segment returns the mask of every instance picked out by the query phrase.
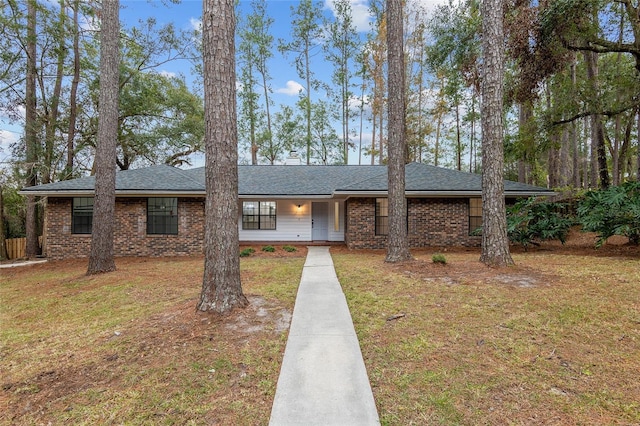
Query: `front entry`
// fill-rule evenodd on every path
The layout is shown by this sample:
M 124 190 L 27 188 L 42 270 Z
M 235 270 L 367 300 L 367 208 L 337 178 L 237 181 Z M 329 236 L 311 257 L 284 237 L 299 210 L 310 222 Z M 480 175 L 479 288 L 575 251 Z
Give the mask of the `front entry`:
M 328 202 L 312 202 L 312 241 L 328 241 Z

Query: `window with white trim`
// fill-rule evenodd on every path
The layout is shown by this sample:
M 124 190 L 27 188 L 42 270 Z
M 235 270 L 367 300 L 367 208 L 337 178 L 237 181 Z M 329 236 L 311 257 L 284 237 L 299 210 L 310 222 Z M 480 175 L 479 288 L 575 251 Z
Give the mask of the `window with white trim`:
M 244 201 L 242 211 L 242 230 L 276 230 L 276 201 Z

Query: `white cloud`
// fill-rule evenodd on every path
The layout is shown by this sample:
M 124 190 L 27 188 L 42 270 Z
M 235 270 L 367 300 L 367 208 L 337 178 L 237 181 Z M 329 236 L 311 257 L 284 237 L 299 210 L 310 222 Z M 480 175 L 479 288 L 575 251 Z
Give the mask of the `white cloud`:
M 408 7 L 419 8 L 429 13 L 430 14 L 438 5 L 442 5 L 448 3 L 444 0 L 408 0 Z
M 348 101 L 349 108 L 352 114 L 360 114 L 360 109 L 362 105 L 365 114 L 369 114 L 371 110 L 370 100 L 369 96 L 365 95 L 363 96 L 365 97 L 353 96 Z
M 300 94 L 304 89 L 302 85 L 292 80 L 288 80 L 286 84 L 286 87 L 276 89 L 275 92 L 276 93 L 284 94 L 290 96 L 294 96 Z
M 15 143 L 19 140 L 20 136 L 18 133 L 8 130 L 0 129 L 0 153 L 9 152 L 9 148 L 11 144 Z
M 159 72 L 159 74 L 167 78 L 171 78 L 170 79 L 174 78 L 178 76 L 178 74 L 174 72 L 163 70 Z
M 195 30 L 199 32 L 202 30 L 202 19 L 192 18 L 190 20 L 190 26 L 191 26 L 193 30 Z
M 369 8 L 367 0 L 350 0 L 352 14 L 352 18 L 354 26 L 358 32 L 365 32 L 370 31 L 369 23 L 372 18 Z M 336 12 L 335 7 L 335 0 L 326 0 L 326 7 L 331 10 L 335 17 Z

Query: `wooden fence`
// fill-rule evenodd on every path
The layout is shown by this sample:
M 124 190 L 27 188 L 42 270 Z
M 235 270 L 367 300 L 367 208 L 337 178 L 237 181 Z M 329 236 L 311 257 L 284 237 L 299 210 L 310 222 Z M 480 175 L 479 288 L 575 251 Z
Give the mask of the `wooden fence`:
M 24 258 L 26 255 L 26 238 L 15 238 L 11 239 L 6 239 L 6 246 L 8 259 L 15 259 Z M 40 235 L 39 240 L 39 244 L 42 245 L 42 238 Z

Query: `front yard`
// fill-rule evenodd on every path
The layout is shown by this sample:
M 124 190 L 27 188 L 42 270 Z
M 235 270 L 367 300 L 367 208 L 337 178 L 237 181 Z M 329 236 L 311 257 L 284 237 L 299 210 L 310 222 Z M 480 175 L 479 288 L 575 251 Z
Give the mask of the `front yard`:
M 495 271 L 478 264 L 479 250 L 444 252 L 448 265 L 432 264 L 433 250 L 415 251 L 416 262 L 397 265 L 384 264 L 384 252 L 357 252 L 333 247 L 332 252 L 338 276 L 346 293 L 383 424 L 636 424 L 640 422 L 640 259 L 637 247 L 598 251 L 589 248 L 578 251 L 554 246 L 513 254 L 518 266 Z M 295 254 L 257 252 L 241 260 L 244 290 L 251 302 L 250 307 L 221 319 L 194 312 L 202 277 L 202 259 L 117 259 L 118 271 L 104 276 L 85 277 L 86 261 L 56 262 L 0 271 L 0 424 L 210 424 L 267 425 L 305 252 L 301 247 Z

